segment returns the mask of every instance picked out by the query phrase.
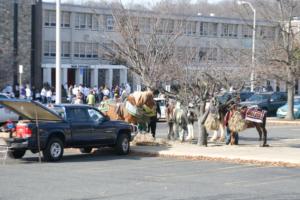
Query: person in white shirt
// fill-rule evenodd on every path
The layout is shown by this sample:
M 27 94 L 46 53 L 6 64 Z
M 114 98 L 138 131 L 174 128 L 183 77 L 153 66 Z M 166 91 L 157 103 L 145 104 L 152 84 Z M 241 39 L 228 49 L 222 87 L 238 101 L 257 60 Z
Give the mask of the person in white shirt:
M 40 94 L 41 94 L 41 100 L 43 104 L 45 104 L 47 100 L 46 96 L 46 92 L 47 92 L 45 88 L 46 87 L 43 87 Z
M 32 93 L 29 85 L 27 85 L 25 91 L 26 99 L 27 99 L 31 100 L 32 96 Z
M 110 92 L 108 88 L 106 87 L 108 86 L 105 86 L 102 92 L 104 96 L 110 97 L 109 96 Z
M 46 92 L 47 103 L 50 104 L 52 103 L 52 93 L 51 88 L 48 88 L 48 90 Z

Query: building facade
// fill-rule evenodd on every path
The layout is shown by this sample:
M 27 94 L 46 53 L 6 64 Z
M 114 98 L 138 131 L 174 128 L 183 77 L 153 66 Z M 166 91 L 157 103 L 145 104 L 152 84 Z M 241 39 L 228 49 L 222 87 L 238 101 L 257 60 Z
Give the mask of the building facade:
M 115 24 L 111 9 L 71 4 L 61 4 L 61 41 L 62 83 L 70 85 L 83 84 L 91 87 L 105 85 L 110 87 L 130 82 L 134 89 L 140 84 L 137 79 L 129 77 L 130 73 L 125 66 L 113 62 L 106 57 L 102 47 L 111 45 L 111 39 L 120 37 L 115 28 Z M 7 29 L 0 28 L 0 41 L 6 41 L 10 54 L 14 59 L 6 59 L 6 63 L 1 65 L 0 70 L 10 70 L 9 75 L 0 80 L 4 83 L 15 84 L 19 79 L 17 66 L 21 64 L 25 67 L 22 81 L 40 87 L 46 82 L 55 86 L 55 63 L 56 49 L 55 45 L 56 9 L 55 3 L 47 3 L 36 0 L 29 1 L 25 0 L 11 1 L 1 0 L 1 9 L 9 10 L 5 17 L 1 17 L 0 21 L 7 17 L 9 26 L 1 22 L 0 25 Z M 179 52 L 187 48 L 197 49 L 197 53 L 192 59 L 196 67 L 212 62 L 214 67 L 230 68 L 235 67 L 237 59 L 243 62 L 243 55 L 250 55 L 252 44 L 252 21 L 214 16 L 198 16 L 168 15 L 161 21 L 168 24 L 161 30 L 162 34 L 171 34 L 180 22 L 184 33 L 177 40 L 176 47 Z M 279 32 L 274 24 L 264 21 L 257 20 L 256 37 L 256 56 L 259 56 L 259 50 L 263 48 L 263 44 L 276 40 Z M 139 20 L 139 27 L 146 34 L 151 32 L 151 21 L 153 17 L 153 13 L 134 11 Z M 270 83 L 274 90 L 279 87 L 281 91 L 286 91 L 285 84 L 281 82 L 271 81 Z M 14 15 L 17 16 L 17 36 L 14 30 Z M 6 40 L 3 33 L 8 33 L 10 39 Z M 18 10 L 16 15 L 14 8 L 16 1 Z M 0 50 L 0 55 L 4 55 L 4 50 Z M 19 49 L 16 54 L 15 48 Z M 235 56 L 226 56 L 230 54 Z M 2 63 L 4 59 L 0 58 Z
M 7 84 L 14 85 L 21 83 L 34 85 L 38 84 L 42 81 L 39 75 L 41 72 L 41 39 L 41 28 L 35 28 L 37 27 L 41 27 L 41 20 L 37 16 L 42 14 L 41 3 L 40 1 L 30 0 L 16 0 L 12 1 L 0 0 L 0 45 L 1 43 L 0 52 L 0 86 L 2 87 Z M 18 67 L 23 64 L 23 72 L 20 77 Z

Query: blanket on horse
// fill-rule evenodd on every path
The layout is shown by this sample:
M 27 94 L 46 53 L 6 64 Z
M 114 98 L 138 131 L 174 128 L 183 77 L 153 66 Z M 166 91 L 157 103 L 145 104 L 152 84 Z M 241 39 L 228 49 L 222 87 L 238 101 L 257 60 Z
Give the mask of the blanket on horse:
M 263 123 L 263 120 L 265 116 L 267 113 L 267 111 L 257 108 L 248 108 L 246 111 L 245 119 L 249 121 L 255 122 L 258 123 Z

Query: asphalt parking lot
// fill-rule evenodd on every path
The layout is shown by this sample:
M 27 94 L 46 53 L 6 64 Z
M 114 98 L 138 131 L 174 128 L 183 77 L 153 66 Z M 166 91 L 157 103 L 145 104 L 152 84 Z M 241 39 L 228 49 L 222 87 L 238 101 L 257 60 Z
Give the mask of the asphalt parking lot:
M 291 199 L 295 200 L 300 198 L 299 186 L 300 180 L 300 169 L 294 168 L 284 168 L 266 167 L 250 165 L 240 165 L 236 164 L 207 161 L 197 161 L 161 158 L 155 157 L 143 157 L 131 155 L 122 157 L 113 155 L 110 150 L 98 151 L 92 154 L 81 154 L 76 150 L 67 150 L 65 155 L 62 161 L 57 163 L 45 163 L 39 164 L 37 155 L 27 153 L 24 159 L 20 160 L 8 160 L 6 164 L 0 166 L 1 171 L 0 176 L 0 199 L 18 200 L 22 199 L 27 200 L 39 199 L 50 200 L 54 199 L 75 200 L 118 199 L 126 200 L 139 199 L 207 199 L 211 200 L 216 199 L 237 199 L 241 200 L 260 199 L 280 200 Z

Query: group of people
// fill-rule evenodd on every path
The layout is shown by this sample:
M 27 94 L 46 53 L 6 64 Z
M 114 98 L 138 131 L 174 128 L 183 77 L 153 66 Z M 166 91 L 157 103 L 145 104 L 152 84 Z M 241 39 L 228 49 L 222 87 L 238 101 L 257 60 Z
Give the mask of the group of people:
M 196 114 L 195 109 L 191 103 L 186 111 L 181 107 L 180 103 L 170 100 L 167 104 L 166 111 L 166 119 L 168 126 L 168 133 L 167 138 L 170 140 L 191 141 L 195 138 L 194 131 L 194 122 L 198 119 Z M 231 118 L 237 109 L 237 102 L 232 101 L 225 109 L 225 112 L 223 116 L 219 116 L 218 120 L 221 125 L 225 128 L 226 134 L 221 134 L 220 141 L 224 142 L 229 145 L 231 138 L 231 136 L 228 123 Z M 212 112 L 219 112 L 218 108 L 213 108 L 213 103 L 212 103 L 206 114 L 212 114 Z M 237 132 L 235 134 L 235 144 L 238 144 L 239 136 Z M 213 136 L 211 142 L 216 142 L 213 138 L 218 136 Z M 204 119 L 204 123 L 206 119 Z
M 69 86 L 67 91 L 68 99 L 70 103 L 81 104 L 85 103 L 89 105 L 95 106 L 96 104 L 102 102 L 104 98 L 105 99 L 113 99 L 117 100 L 119 99 L 124 100 L 125 97 L 126 99 L 126 94 L 128 94 L 131 92 L 131 88 L 129 84 L 124 85 L 120 86 L 116 85 L 116 86 L 110 89 L 106 86 L 96 87 L 86 87 L 81 84 L 77 85 L 71 85 Z
M 190 104 L 187 111 L 181 108 L 181 106 L 180 102 L 176 102 L 173 100 L 169 100 L 166 107 L 166 119 L 168 126 L 168 134 L 167 138 L 170 140 L 178 140 L 183 141 L 188 140 L 186 141 L 193 140 L 194 138 L 194 127 L 193 129 L 194 122 L 197 118 L 194 110 L 193 105 Z

